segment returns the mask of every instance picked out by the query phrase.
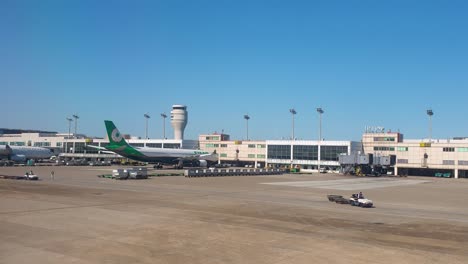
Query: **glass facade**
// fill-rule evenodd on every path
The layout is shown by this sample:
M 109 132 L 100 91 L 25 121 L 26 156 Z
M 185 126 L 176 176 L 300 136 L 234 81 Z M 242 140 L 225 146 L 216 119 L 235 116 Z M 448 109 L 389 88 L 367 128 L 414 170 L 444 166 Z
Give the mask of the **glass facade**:
M 89 147 L 90 146 L 98 146 L 98 143 L 90 143 L 86 144 L 89 146 L 86 149 L 86 153 L 92 153 L 97 154 L 99 150 L 95 148 Z
M 164 146 L 164 148 L 178 149 L 180 148 L 180 144 L 178 143 L 165 143 Z
M 34 145 L 34 147 L 50 147 L 51 143 L 49 142 L 35 142 Z
M 404 152 L 408 151 L 408 147 L 397 147 L 397 151 Z
M 10 144 L 8 145 L 13 146 L 25 146 L 25 142 L 10 142 Z
M 73 152 L 78 153 L 85 153 L 86 147 L 85 148 L 85 143 L 77 142 L 75 144 L 75 151 Z
M 318 146 L 302 145 L 294 145 L 293 148 L 293 156 L 295 160 L 318 160 Z
M 395 151 L 395 147 L 374 147 L 374 151 Z
M 455 150 L 455 148 L 451 147 L 445 147 L 444 149 L 443 147 L 443 152 L 454 152 Z
M 162 148 L 162 143 L 148 143 L 147 142 L 146 147 L 155 148 Z
M 395 140 L 395 138 L 393 137 L 374 137 L 374 141 L 378 142 L 383 141 L 387 141 L 394 142 Z
M 289 145 L 269 145 L 268 147 L 268 151 L 267 155 L 268 159 L 291 159 L 291 146 Z
M 321 160 L 328 161 L 338 161 L 338 158 L 339 154 L 344 153 L 348 153 L 348 147 L 346 146 L 321 146 Z
M 144 147 L 144 143 L 129 143 L 130 146 L 137 147 Z
M 254 148 L 257 146 L 254 144 L 248 144 L 248 148 Z
M 248 154 L 248 158 L 255 158 L 255 154 Z

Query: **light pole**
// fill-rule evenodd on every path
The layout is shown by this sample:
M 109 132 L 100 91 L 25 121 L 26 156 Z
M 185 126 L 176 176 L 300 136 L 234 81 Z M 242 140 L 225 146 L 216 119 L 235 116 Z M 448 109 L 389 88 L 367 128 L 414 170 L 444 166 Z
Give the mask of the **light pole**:
M 148 120 L 150 117 L 148 113 L 146 113 L 145 115 L 144 113 L 145 121 L 145 139 L 148 139 Z
M 294 117 L 297 113 L 295 109 L 293 108 L 291 109 L 289 109 L 289 110 L 292 115 L 292 140 L 295 140 L 294 127 Z
M 68 125 L 68 137 L 66 143 L 65 141 L 64 152 L 67 153 L 68 153 L 69 147 L 70 136 L 71 130 L 71 123 L 73 120 L 72 118 L 68 117 L 65 119 L 67 120 L 69 124 Z
M 322 115 L 324 112 L 325 111 L 321 108 L 317 108 L 316 110 L 319 115 L 319 132 L 318 149 L 318 171 L 320 174 L 321 158 L 321 150 L 322 132 Z
M 160 114 L 163 120 L 163 139 L 166 139 L 165 132 L 165 120 L 167 117 L 168 116 L 164 113 L 162 113 Z
M 248 122 L 250 118 L 250 117 L 247 113 L 245 116 L 244 114 L 244 118 L 246 121 L 246 139 L 249 140 L 249 133 L 248 126 Z
M 432 109 L 428 109 L 427 112 L 428 117 L 429 115 L 429 142 L 431 142 L 432 138 L 432 117 L 434 114 Z
M 67 120 L 69 124 L 68 125 L 68 139 L 70 139 L 71 127 L 71 122 L 74 120 L 71 118 L 67 117 L 66 120 Z
M 77 121 L 79 118 L 80 117 L 76 114 L 74 114 L 73 117 L 75 120 L 75 137 L 77 137 Z

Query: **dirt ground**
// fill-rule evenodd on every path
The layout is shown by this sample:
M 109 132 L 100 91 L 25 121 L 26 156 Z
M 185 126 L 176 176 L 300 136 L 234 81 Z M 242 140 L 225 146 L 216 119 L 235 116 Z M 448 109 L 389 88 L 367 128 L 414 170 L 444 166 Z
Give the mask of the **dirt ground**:
M 34 172 L 40 176 L 40 181 L 0 180 L 0 263 L 303 263 L 398 263 L 468 263 L 468 210 L 465 202 L 468 198 L 468 180 L 410 177 L 397 180 L 425 180 L 425 183 L 366 189 L 364 194 L 374 201 L 376 208 L 361 208 L 331 203 L 326 198 L 327 194 L 350 195 L 353 191 L 265 184 L 298 181 L 337 181 L 356 178 L 328 174 L 300 175 L 217 177 L 204 178 L 156 177 L 146 180 L 119 181 L 95 177 L 99 174 L 109 173 L 110 168 L 98 167 L 33 167 Z M 0 168 L 0 175 L 22 175 L 27 168 Z M 50 170 L 55 170 L 55 180 L 50 178 Z M 373 184 L 374 179 L 369 179 L 369 184 Z

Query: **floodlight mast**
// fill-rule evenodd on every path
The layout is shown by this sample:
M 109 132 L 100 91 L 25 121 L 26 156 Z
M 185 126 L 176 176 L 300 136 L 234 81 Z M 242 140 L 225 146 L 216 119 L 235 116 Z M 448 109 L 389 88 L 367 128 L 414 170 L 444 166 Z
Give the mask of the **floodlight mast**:
M 75 137 L 77 137 L 77 121 L 79 118 L 80 117 L 76 114 L 74 114 L 73 117 L 75 120 Z
M 319 115 L 319 132 L 318 149 L 318 171 L 320 174 L 321 160 L 321 150 L 322 132 L 322 115 L 324 112 L 324 110 L 320 107 L 321 108 L 317 108 L 316 110 Z
M 294 122 L 294 117 L 297 113 L 297 112 L 294 108 L 290 108 L 292 109 L 289 109 L 289 111 L 292 115 L 292 140 L 295 140 L 294 125 L 295 125 Z
M 244 118 L 246 121 L 246 139 L 249 140 L 249 129 L 248 122 L 250 118 L 250 117 L 247 113 L 245 116 L 244 114 Z
M 163 120 L 163 139 L 166 139 L 165 130 L 165 121 L 167 117 L 168 116 L 164 113 L 162 113 L 160 114 Z
M 151 118 L 148 113 L 146 113 L 144 114 L 145 120 L 145 139 L 148 139 L 148 119 L 150 119 Z
M 429 109 L 426 111 L 428 116 L 429 116 L 429 142 L 433 141 L 432 140 L 432 117 L 434 114 L 434 113 L 432 109 Z
M 65 119 L 67 120 L 69 124 L 68 125 L 68 139 L 70 139 L 71 129 L 71 123 L 73 120 L 72 118 L 68 117 Z

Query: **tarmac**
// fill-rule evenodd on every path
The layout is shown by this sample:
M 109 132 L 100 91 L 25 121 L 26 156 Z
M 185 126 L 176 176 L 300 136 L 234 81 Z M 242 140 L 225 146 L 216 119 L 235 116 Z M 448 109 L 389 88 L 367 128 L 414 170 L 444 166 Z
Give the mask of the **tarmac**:
M 98 174 L 111 173 L 112 167 L 4 167 L 0 168 L 0 175 L 21 175 L 32 169 L 40 177 L 39 181 L 0 179 L 0 263 L 311 263 L 319 261 L 323 263 L 468 263 L 468 211 L 465 206 L 468 196 L 468 180 L 421 177 L 393 178 L 363 178 L 330 174 L 289 174 L 283 175 L 186 178 L 181 176 L 153 177 L 146 180 L 116 180 L 96 177 Z M 375 208 L 362 208 L 328 202 L 326 194 L 334 194 L 347 196 L 362 190 L 366 197 L 374 201 Z M 54 180 L 49 176 L 52 169 L 55 173 Z

